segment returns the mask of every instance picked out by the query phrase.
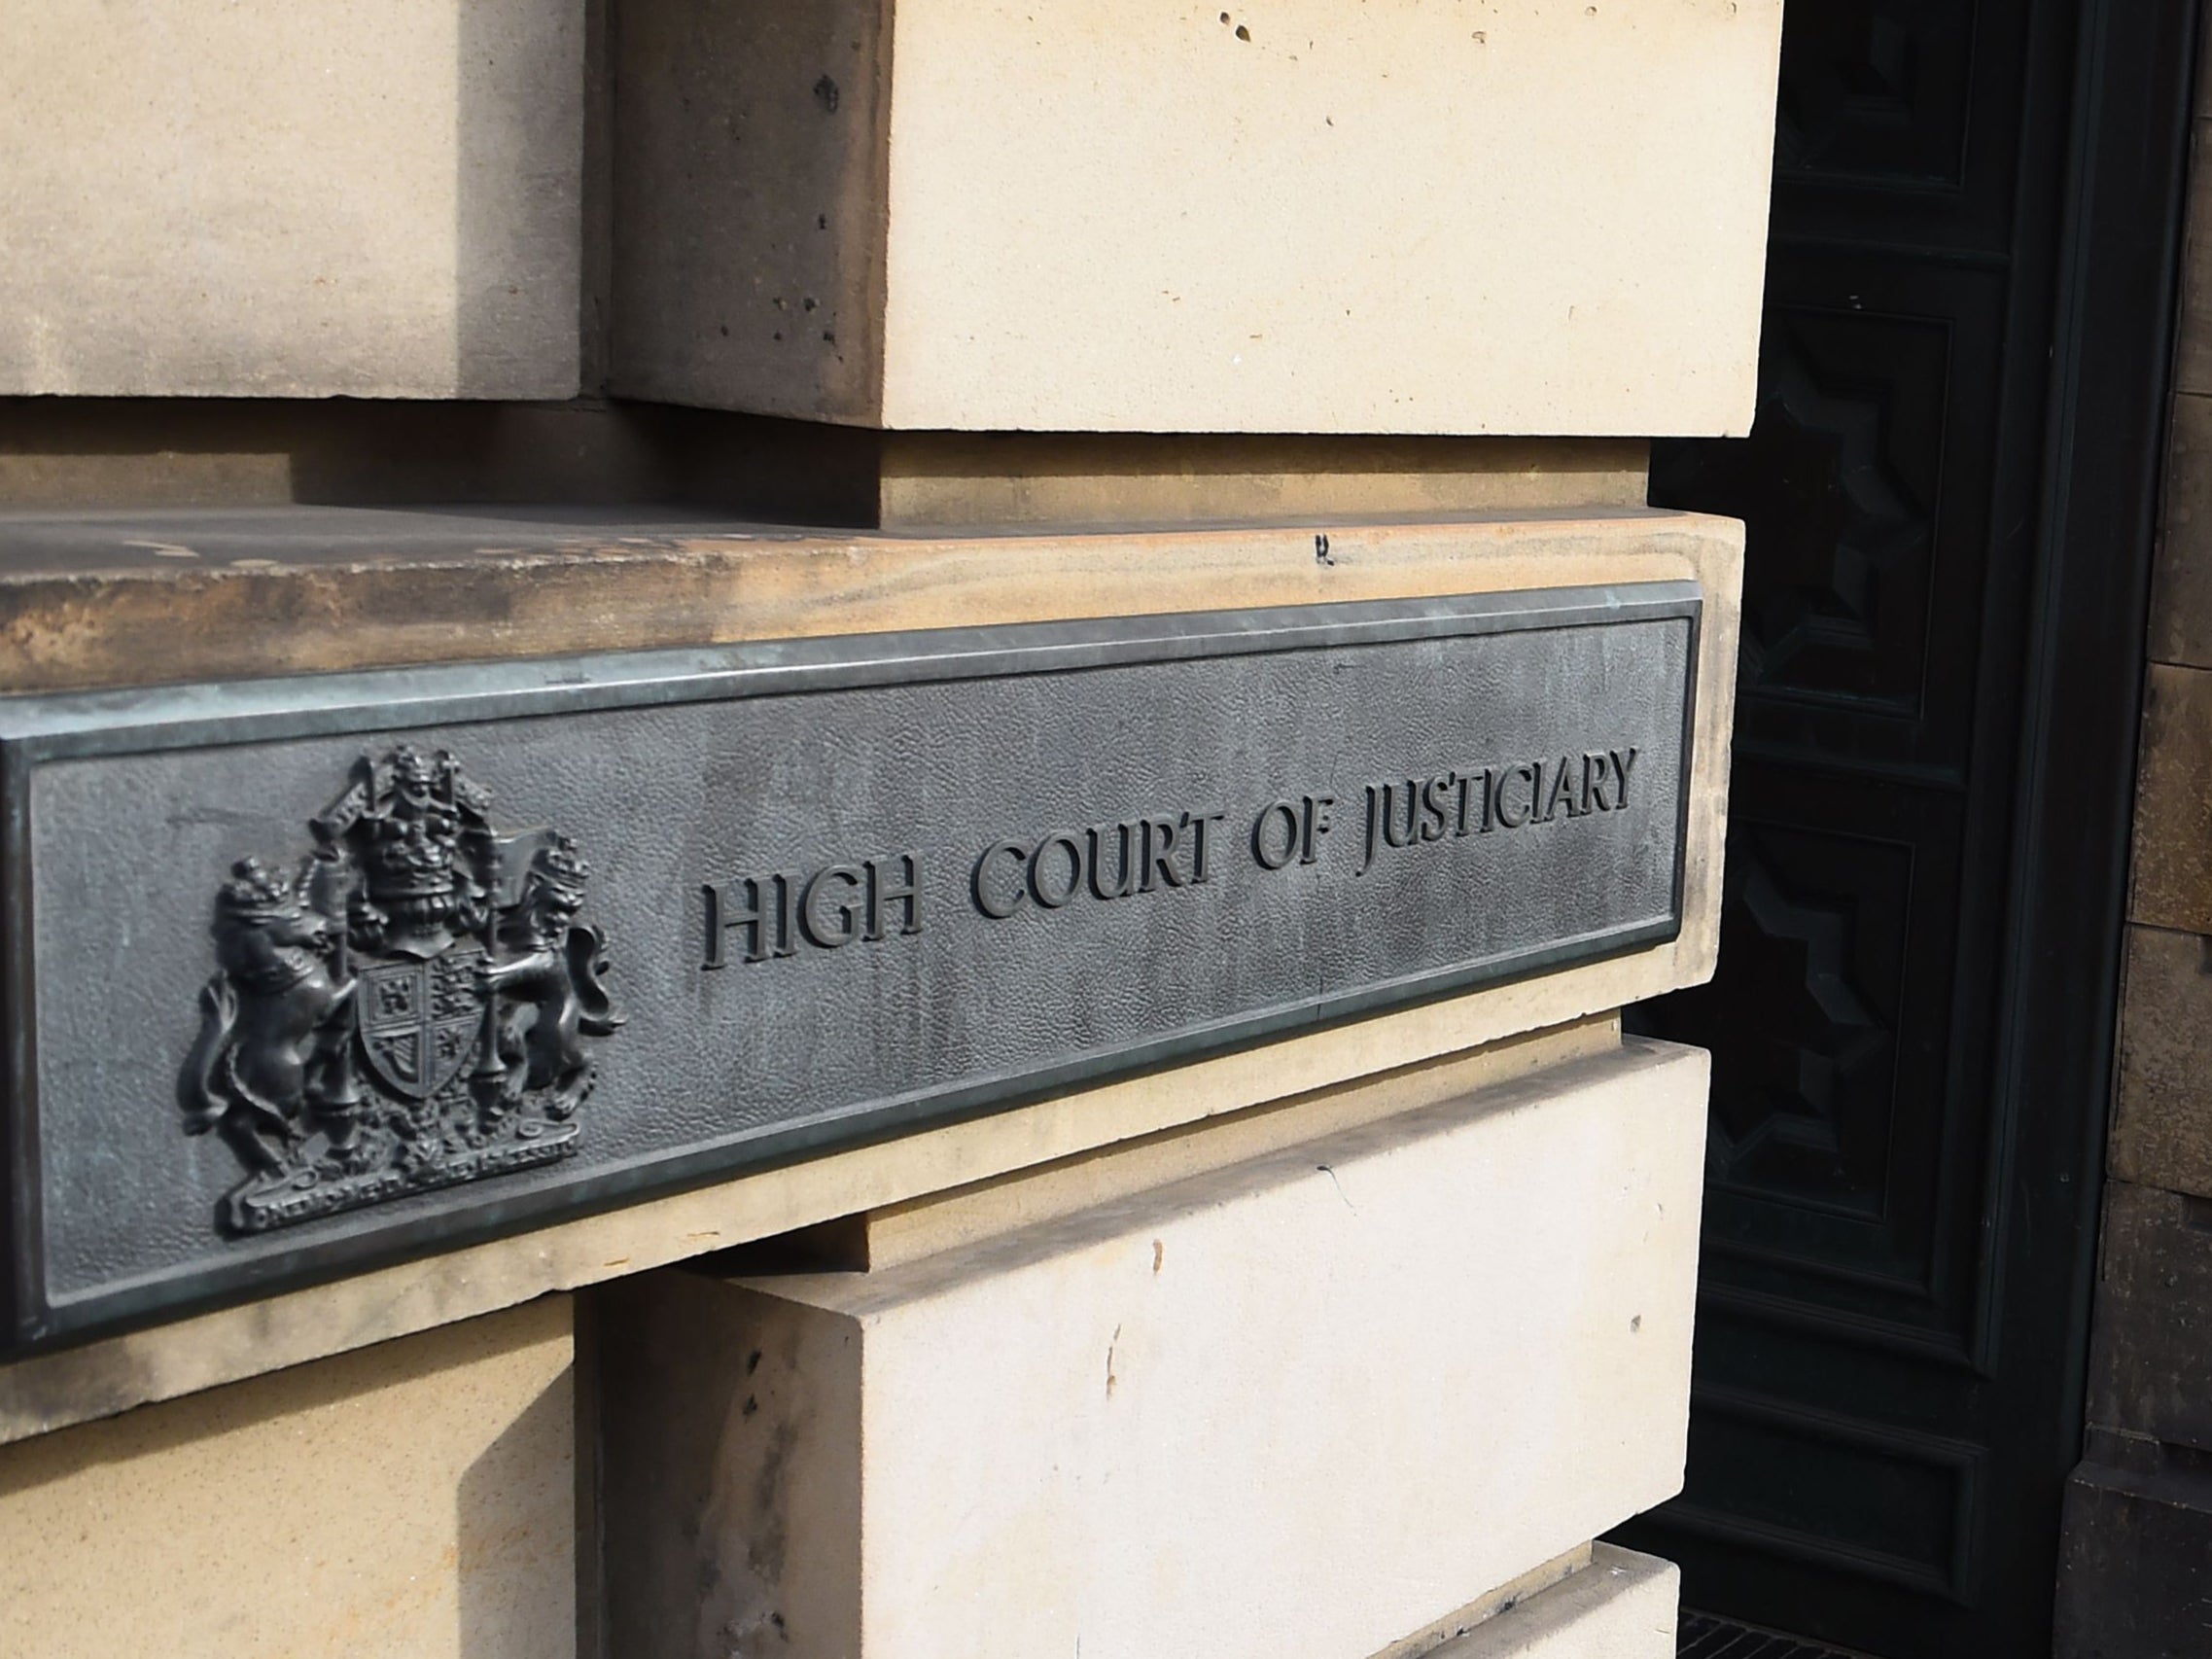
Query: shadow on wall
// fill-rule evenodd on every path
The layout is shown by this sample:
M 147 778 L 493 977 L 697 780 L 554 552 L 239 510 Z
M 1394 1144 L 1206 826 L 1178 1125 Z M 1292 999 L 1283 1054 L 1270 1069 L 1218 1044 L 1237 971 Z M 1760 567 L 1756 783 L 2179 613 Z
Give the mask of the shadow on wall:
M 456 1486 L 457 1654 L 463 1659 L 571 1659 L 577 1651 L 577 1604 L 571 1589 L 577 1578 L 576 1482 L 573 1454 L 578 1426 L 573 1364 L 538 1394 L 465 1470 Z M 548 1525 L 555 1515 L 569 1518 L 566 1526 Z
M 63 399 L 0 397 L 0 510 L 124 512 L 289 505 L 529 504 L 544 507 L 690 509 L 703 515 L 856 527 L 875 521 L 873 435 L 729 413 L 659 406 L 334 399 Z
M 575 1649 L 574 1370 L 566 1300 L 552 1297 L 512 1311 L 369 1347 L 0 1447 L 0 1654 L 158 1654 L 166 1659 L 267 1659 L 306 1653 L 402 1655 L 423 1659 L 571 1659 Z
M 574 0 L 460 0 L 457 7 L 455 110 L 455 392 L 457 398 L 568 398 L 579 392 L 579 345 L 584 313 L 578 257 L 586 235 L 578 184 L 586 143 L 586 6 Z

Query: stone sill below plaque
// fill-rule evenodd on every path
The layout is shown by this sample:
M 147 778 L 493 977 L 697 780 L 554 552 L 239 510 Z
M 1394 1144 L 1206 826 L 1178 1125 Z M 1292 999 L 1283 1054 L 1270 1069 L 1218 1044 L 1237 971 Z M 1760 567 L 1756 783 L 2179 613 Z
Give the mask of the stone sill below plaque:
M 1592 1040 L 1577 1022 L 1709 976 L 1714 957 L 1742 531 L 1724 519 L 1638 510 L 1407 522 L 1049 535 L 895 536 L 531 515 L 291 509 L 254 512 L 0 516 L 0 636 L 9 639 L 7 688 L 27 690 L 250 677 L 368 666 L 992 622 L 1687 579 L 1704 592 L 1681 936 L 1608 960 L 1458 996 L 847 1151 L 0 1367 L 0 1441 L 23 1436 L 719 1250 L 999 1178 L 1106 1147 L 1302 1097 L 1425 1088 L 1442 1075 L 1507 1076 Z

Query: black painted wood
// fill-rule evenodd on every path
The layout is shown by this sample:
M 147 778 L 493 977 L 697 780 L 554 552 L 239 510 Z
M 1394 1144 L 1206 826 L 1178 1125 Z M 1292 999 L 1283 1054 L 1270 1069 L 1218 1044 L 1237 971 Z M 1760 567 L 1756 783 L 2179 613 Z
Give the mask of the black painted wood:
M 1716 1066 L 1689 1470 L 1684 1497 L 1624 1536 L 1682 1562 L 1691 1605 L 1894 1659 L 2047 1654 L 2061 1490 L 2079 1447 L 2083 1355 L 2107 1083 L 2194 24 L 2191 0 L 1793 0 L 1787 14 L 1760 412 L 1748 441 L 1659 445 L 1653 501 L 1740 515 L 1750 528 L 1721 971 L 1713 985 L 1644 1009 L 1643 1028 L 1711 1046 Z

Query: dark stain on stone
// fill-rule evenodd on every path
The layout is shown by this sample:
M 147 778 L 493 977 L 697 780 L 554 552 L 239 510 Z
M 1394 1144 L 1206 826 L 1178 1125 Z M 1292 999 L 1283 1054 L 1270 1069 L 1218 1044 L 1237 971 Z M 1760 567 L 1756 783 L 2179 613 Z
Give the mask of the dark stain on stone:
M 783 1422 L 772 1430 L 755 1479 L 753 1495 L 754 1527 L 747 1550 L 750 1566 L 770 1583 L 782 1583 L 786 1560 L 788 1510 L 782 1492 L 798 1436 L 790 1423 Z

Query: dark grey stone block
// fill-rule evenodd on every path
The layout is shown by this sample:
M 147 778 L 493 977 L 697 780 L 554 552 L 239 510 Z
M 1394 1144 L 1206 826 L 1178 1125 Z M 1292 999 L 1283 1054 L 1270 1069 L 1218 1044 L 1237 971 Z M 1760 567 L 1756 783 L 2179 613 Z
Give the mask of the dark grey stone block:
M 2153 1441 L 2097 1435 L 2090 1460 L 2079 1465 L 2068 1481 L 2053 1650 L 2054 1659 L 2199 1659 L 2212 1650 L 2212 1464 L 2185 1453 L 2178 1458 Z
M 2109 1182 L 2093 1334 L 2088 1413 L 2089 1423 L 2212 1453 L 2212 1202 L 2118 1181 Z
M 2127 932 L 2126 967 L 2121 1027 L 2121 1052 L 2111 1140 L 2111 1173 L 2120 1180 L 2212 1198 L 2212 1095 L 2203 1084 L 2212 1074 L 2212 938 L 2131 925 Z

